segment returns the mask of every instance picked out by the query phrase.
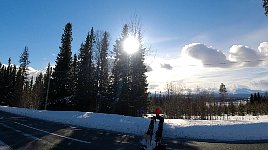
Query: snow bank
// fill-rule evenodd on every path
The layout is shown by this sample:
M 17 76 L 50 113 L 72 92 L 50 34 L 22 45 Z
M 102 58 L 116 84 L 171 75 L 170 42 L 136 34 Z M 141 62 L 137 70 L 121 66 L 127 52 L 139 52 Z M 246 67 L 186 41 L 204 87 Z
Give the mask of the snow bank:
M 233 141 L 238 140 L 268 140 L 268 116 L 261 116 L 257 117 L 249 116 L 243 117 L 234 117 L 227 121 L 225 120 L 193 120 L 171 119 L 165 119 L 164 129 L 163 134 L 164 137 L 175 138 L 186 138 L 190 139 L 211 140 Z M 34 110 L 19 108 L 0 106 L 0 110 L 12 113 L 39 119 L 57 122 L 67 124 L 81 126 L 89 128 L 94 128 L 126 133 L 134 134 L 142 136 L 147 129 L 149 125 L 149 119 L 145 118 L 124 116 L 112 114 L 107 114 L 86 112 L 66 111 L 56 111 Z

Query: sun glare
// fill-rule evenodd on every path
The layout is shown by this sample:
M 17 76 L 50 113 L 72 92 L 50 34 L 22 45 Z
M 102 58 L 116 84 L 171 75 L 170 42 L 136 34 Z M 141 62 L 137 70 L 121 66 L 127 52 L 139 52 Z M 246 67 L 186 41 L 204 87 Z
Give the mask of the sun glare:
M 138 39 L 133 36 L 130 36 L 128 37 L 124 40 L 123 47 L 125 51 L 129 54 L 132 54 L 139 50 L 140 44 Z

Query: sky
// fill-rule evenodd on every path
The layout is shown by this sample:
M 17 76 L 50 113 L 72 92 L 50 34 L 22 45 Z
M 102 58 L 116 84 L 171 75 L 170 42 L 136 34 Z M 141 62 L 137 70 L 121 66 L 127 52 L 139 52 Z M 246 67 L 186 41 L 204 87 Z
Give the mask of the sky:
M 235 92 L 236 89 L 241 89 L 268 90 L 268 64 L 267 60 L 268 52 L 268 41 L 267 37 L 268 31 L 268 18 L 264 14 L 262 6 L 262 0 L 226 0 L 222 1 L 208 0 L 170 0 L 166 1 L 162 0 L 137 0 L 133 1 L 117 0 L 81 0 L 77 1 L 65 0 L 49 0 L 45 1 L 25 0 L 0 0 L 0 62 L 5 64 L 10 56 L 13 64 L 18 64 L 19 58 L 25 46 L 29 47 L 31 67 L 37 70 L 44 69 L 48 63 L 54 64 L 59 50 L 60 42 L 64 27 L 67 22 L 71 22 L 73 26 L 73 35 L 72 50 L 73 54 L 78 52 L 79 47 L 92 27 L 96 30 L 107 31 L 111 34 L 110 48 L 120 35 L 123 25 L 130 22 L 134 15 L 139 16 L 142 26 L 144 41 L 144 45 L 149 51 L 146 57 L 146 63 L 150 69 L 147 73 L 149 86 L 149 91 L 165 91 L 167 83 L 176 85 L 180 88 L 189 89 L 193 90 L 197 88 L 208 89 L 218 89 L 221 83 L 224 83 L 230 92 Z

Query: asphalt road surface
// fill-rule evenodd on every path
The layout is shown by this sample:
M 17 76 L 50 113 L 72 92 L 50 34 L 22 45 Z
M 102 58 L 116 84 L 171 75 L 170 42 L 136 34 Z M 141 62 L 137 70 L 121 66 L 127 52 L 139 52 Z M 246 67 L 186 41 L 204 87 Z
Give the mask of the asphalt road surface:
M 56 150 L 104 150 L 138 150 L 142 137 L 138 136 L 114 132 L 102 130 L 88 129 L 80 127 L 61 124 L 40 120 L 12 114 L 0 111 L 0 150 L 8 150 L 12 149 L 21 150 L 45 150 L 49 149 Z M 246 141 L 230 142 L 208 141 L 198 141 L 182 139 L 164 139 L 163 141 L 166 145 L 167 149 L 171 149 L 208 150 L 224 150 L 228 149 L 247 150 L 253 150 L 257 149 L 264 150 L 268 150 L 268 141 Z

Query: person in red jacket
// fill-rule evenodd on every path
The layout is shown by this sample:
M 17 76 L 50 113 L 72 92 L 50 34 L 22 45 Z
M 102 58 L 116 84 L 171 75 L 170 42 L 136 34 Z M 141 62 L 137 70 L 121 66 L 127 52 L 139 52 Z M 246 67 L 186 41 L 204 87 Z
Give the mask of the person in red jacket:
M 157 116 L 158 118 L 161 112 L 160 108 L 159 107 L 155 109 L 156 118 Z
M 155 113 L 156 115 L 155 120 L 157 119 L 159 120 L 158 129 L 156 132 L 155 138 L 156 146 L 157 147 L 161 146 L 162 133 L 163 131 L 164 118 L 160 116 L 161 111 L 159 107 L 155 109 Z

